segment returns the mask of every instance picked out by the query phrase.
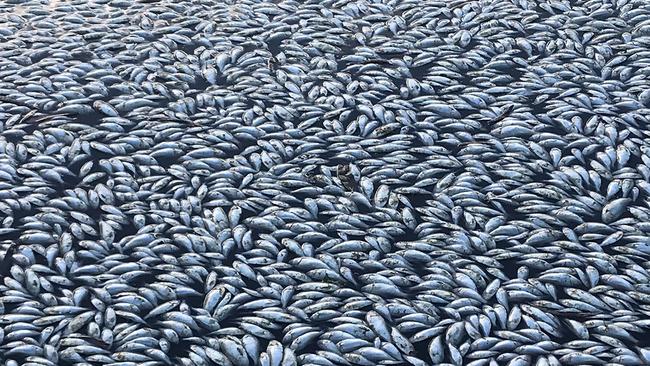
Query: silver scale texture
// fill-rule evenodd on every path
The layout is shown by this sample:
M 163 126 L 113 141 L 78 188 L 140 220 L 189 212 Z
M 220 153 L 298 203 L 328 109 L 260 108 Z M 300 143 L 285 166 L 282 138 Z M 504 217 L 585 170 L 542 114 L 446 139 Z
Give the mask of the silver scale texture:
M 1 0 L 0 11 L 0 366 L 90 365 L 141 366 L 438 365 L 650 365 L 650 161 L 648 116 L 650 111 L 650 2 L 639 0 L 478 0 L 267 1 Z

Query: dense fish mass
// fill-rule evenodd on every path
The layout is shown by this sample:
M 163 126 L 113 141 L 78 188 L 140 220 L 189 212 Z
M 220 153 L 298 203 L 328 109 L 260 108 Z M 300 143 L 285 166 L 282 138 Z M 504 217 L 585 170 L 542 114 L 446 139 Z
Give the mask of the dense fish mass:
M 0 362 L 6 366 L 93 365 L 218 365 L 222 366 L 357 365 L 650 365 L 650 81 L 650 3 L 643 0 L 437 0 L 276 0 L 139 0 L 0 0 Z

